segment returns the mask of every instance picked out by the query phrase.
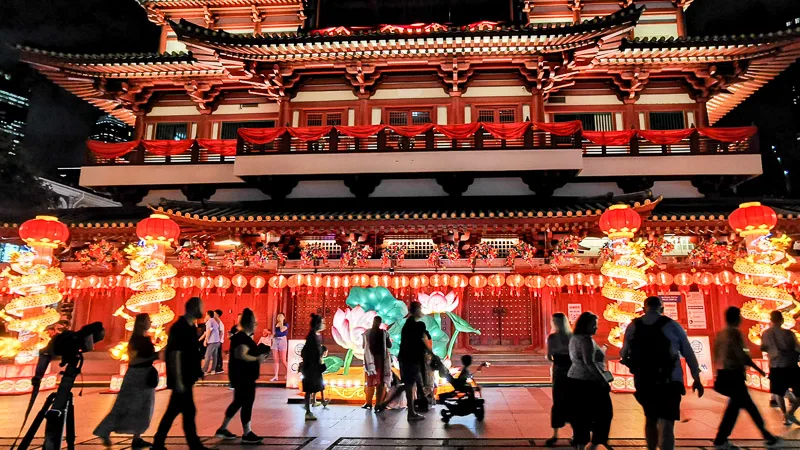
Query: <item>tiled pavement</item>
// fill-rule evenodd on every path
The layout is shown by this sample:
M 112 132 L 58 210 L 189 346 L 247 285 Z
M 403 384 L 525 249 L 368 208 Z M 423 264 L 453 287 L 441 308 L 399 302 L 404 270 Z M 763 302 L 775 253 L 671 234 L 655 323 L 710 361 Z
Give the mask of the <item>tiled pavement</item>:
M 295 393 L 283 389 L 271 388 L 258 388 L 253 420 L 253 431 L 272 438 L 265 439 L 263 449 L 341 450 L 346 449 L 445 449 L 454 448 L 477 449 L 524 448 L 542 444 L 549 435 L 549 414 L 551 395 L 549 388 L 521 388 L 485 388 L 483 392 L 487 406 L 486 421 L 479 423 L 472 417 L 455 417 L 445 429 L 437 411 L 429 413 L 426 421 L 408 424 L 403 411 L 388 411 L 379 415 L 361 409 L 356 405 L 332 405 L 326 410 L 317 407 L 318 422 L 304 422 L 302 406 L 287 403 L 287 398 Z M 679 446 L 685 448 L 708 448 L 727 400 L 713 392 L 708 392 L 702 400 L 690 395 L 683 399 L 683 421 L 675 425 Z M 643 447 L 641 436 L 644 428 L 641 409 L 630 394 L 613 395 L 614 415 L 611 433 L 613 447 L 629 449 Z M 92 430 L 110 408 L 116 396 L 99 393 L 100 389 L 87 389 L 82 396 L 76 395 L 78 450 L 102 450 L 102 446 L 92 435 Z M 197 425 L 200 436 L 211 436 L 219 425 L 225 408 L 231 399 L 231 390 L 215 387 L 199 387 L 195 394 L 198 411 Z M 0 436 L 16 436 L 20 425 L 21 415 L 27 403 L 27 397 L 0 397 Z M 768 397 L 761 393 L 752 393 L 770 429 L 785 438 L 787 447 L 800 448 L 800 428 L 782 426 L 778 411 L 768 408 Z M 746 448 L 758 448 L 763 444 L 749 417 L 742 417 L 737 424 L 732 440 Z M 168 392 L 158 392 L 153 422 L 146 434 L 152 435 L 166 406 Z M 169 450 L 186 449 L 179 417 L 171 431 Z M 115 450 L 129 448 L 130 437 L 114 435 Z M 222 450 L 242 448 L 237 440 L 218 446 Z M 9 449 L 12 439 L 0 438 L 0 450 Z M 241 427 L 237 417 L 231 425 L 231 432 L 240 433 Z M 208 437 L 206 443 L 216 445 L 219 441 Z

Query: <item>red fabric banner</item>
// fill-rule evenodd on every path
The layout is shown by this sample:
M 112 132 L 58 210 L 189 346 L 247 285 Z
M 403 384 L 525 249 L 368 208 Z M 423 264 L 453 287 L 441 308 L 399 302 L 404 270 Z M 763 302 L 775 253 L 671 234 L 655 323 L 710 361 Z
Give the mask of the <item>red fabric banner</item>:
M 658 145 L 669 145 L 676 144 L 692 135 L 695 130 L 693 129 L 679 129 L 675 130 L 638 130 L 637 133 L 641 138 Z
M 218 154 L 224 156 L 236 156 L 236 149 L 237 141 L 234 139 L 226 140 L 198 139 L 197 140 L 200 147 L 204 148 L 210 153 Z
M 305 127 L 287 128 L 290 135 L 304 142 L 312 141 L 316 141 L 329 134 L 333 126 L 315 126 L 313 127 Z
M 715 128 L 698 128 L 698 133 L 703 136 L 719 141 L 729 143 L 739 142 L 749 139 L 757 132 L 757 128 L 753 126 L 747 127 Z
M 335 126 L 336 130 L 341 134 L 350 137 L 364 139 L 376 135 L 385 128 L 385 125 L 364 125 L 362 126 Z
M 271 142 L 286 132 L 286 127 L 278 127 L 276 128 L 240 128 L 237 130 L 240 137 L 249 143 L 254 144 L 266 144 Z
M 584 130 L 582 133 L 583 137 L 593 143 L 598 145 L 615 146 L 627 145 L 636 133 L 636 130 L 612 131 L 588 131 Z
M 476 122 L 472 122 L 474 123 L 449 125 L 436 125 L 435 130 L 451 139 L 467 139 L 473 137 L 476 132 L 480 129 L 482 123 Z
M 500 139 L 509 140 L 522 138 L 531 125 L 531 122 L 521 122 L 519 123 L 509 123 L 503 124 L 485 123 L 481 123 L 482 127 L 490 134 L 494 137 Z
M 391 129 L 394 133 L 405 137 L 414 137 L 426 133 L 434 128 L 434 124 L 429 123 L 421 125 L 401 126 L 390 126 L 386 128 Z
M 185 152 L 190 148 L 194 141 L 190 139 L 185 140 L 162 140 L 142 141 L 142 143 L 148 153 L 160 156 L 172 156 L 181 154 Z
M 88 149 L 97 156 L 104 159 L 112 159 L 120 157 L 131 152 L 139 145 L 140 141 L 123 142 L 115 143 L 106 143 L 94 140 L 88 140 L 86 143 Z
M 533 125 L 535 130 L 538 130 L 547 132 L 557 136 L 570 136 L 582 130 L 582 123 L 578 120 L 571 121 L 551 123 L 535 122 Z

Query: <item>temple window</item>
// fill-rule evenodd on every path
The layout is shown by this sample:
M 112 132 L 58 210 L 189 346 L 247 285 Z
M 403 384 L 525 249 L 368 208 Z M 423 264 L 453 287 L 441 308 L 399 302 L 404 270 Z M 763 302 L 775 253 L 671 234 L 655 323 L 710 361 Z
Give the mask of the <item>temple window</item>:
M 188 131 L 187 123 L 157 123 L 155 130 L 155 140 L 182 140 L 187 139 Z
M 651 112 L 648 114 L 649 122 L 649 129 L 658 130 L 664 130 L 681 129 L 686 128 L 685 114 L 681 111 L 677 111 L 675 112 Z
M 271 128 L 275 126 L 275 121 L 269 120 L 265 120 L 263 121 L 251 121 L 229 122 L 224 122 L 221 124 L 220 139 L 238 139 L 238 128 Z
M 305 113 L 305 121 L 304 119 L 305 126 L 333 126 L 342 125 L 342 112 L 318 111 L 314 112 L 309 112 Z
M 428 123 L 432 123 L 432 111 L 429 109 L 392 109 L 387 111 L 388 123 L 390 125 L 396 126 L 415 125 L 419 125 Z
M 516 108 L 510 107 L 482 107 L 477 110 L 477 122 L 496 123 L 513 123 L 518 121 L 517 119 Z
M 575 120 L 580 120 L 582 124 L 583 129 L 591 131 L 611 131 L 615 130 L 613 115 L 610 113 L 575 113 L 571 114 L 554 114 L 554 122 L 565 122 Z

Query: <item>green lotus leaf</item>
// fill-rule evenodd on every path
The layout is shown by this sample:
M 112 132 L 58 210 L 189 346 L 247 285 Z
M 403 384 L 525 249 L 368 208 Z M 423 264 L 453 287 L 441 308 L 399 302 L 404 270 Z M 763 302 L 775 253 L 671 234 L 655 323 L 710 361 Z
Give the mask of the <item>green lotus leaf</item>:
M 337 373 L 344 365 L 343 359 L 335 356 L 328 356 L 323 359 L 324 364 L 326 365 L 326 369 L 324 374 L 334 373 L 333 374 Z
M 352 287 L 345 303 L 352 308 L 359 306 L 366 311 L 375 311 L 383 319 L 383 323 L 389 326 L 397 323 L 408 314 L 407 306 L 401 301 L 393 297 L 389 290 L 383 287 L 370 288 Z
M 470 333 L 481 334 L 480 330 L 474 328 L 465 320 L 459 316 L 451 312 L 446 313 L 451 320 L 456 330 L 460 332 L 466 333 Z
M 426 325 L 427 331 L 431 334 L 433 353 L 442 358 L 446 355 L 449 338 L 447 334 L 439 327 L 434 317 L 430 315 L 426 315 L 420 320 Z M 397 356 L 400 347 L 402 327 L 404 326 L 407 319 L 404 318 L 397 322 L 389 329 L 389 333 L 392 340 L 392 347 L 390 351 L 393 355 Z

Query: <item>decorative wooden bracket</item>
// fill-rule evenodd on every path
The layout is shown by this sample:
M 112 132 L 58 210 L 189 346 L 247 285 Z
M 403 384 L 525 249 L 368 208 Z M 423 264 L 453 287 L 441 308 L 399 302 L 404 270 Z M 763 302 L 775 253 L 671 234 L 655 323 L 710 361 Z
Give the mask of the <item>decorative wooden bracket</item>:
M 474 70 L 467 61 L 459 62 L 457 57 L 454 57 L 451 62 L 442 62 L 437 68 L 437 73 L 445 84 L 445 89 L 448 94 L 455 95 L 459 95 L 466 91 L 468 81 L 473 74 Z
M 201 114 L 211 114 L 215 108 L 216 110 L 217 102 L 220 98 L 221 86 L 206 82 L 198 82 L 195 80 L 185 83 L 183 86 L 190 98 L 195 103 L 198 110 Z
M 630 6 L 633 4 L 634 0 L 622 0 L 618 3 L 620 7 L 621 8 L 625 8 Z
M 213 29 L 218 20 L 219 19 L 217 15 L 213 14 L 210 10 L 207 5 L 203 5 L 203 18 L 206 28 Z
M 263 22 L 264 19 L 266 19 L 266 13 L 264 13 L 259 11 L 255 4 L 254 4 L 252 5 L 251 6 L 251 14 L 250 16 L 253 23 L 259 23 Z
M 637 101 L 642 91 L 646 86 L 649 80 L 650 73 L 646 70 L 640 67 L 635 67 L 630 70 L 626 70 L 618 72 L 611 73 L 612 81 L 615 92 L 619 100 L 628 103 Z
M 146 112 L 148 109 L 148 103 L 153 93 L 153 83 L 144 83 L 130 84 L 126 82 L 121 82 L 119 90 L 112 92 L 106 91 L 105 86 L 105 80 L 100 78 L 98 87 L 101 91 L 105 91 L 110 94 L 125 108 L 135 112 Z
M 243 75 L 239 81 L 242 83 L 251 85 L 254 87 L 248 92 L 254 95 L 259 95 L 264 96 L 276 101 L 282 101 L 290 97 L 288 91 L 295 86 L 300 77 L 300 73 L 296 73 L 290 68 L 281 68 L 278 64 L 274 64 L 271 70 L 255 72 L 252 65 L 243 69 Z
M 561 89 L 574 85 L 575 81 L 570 79 L 579 72 L 575 68 L 575 60 L 572 54 L 568 52 L 562 52 L 562 62 L 559 64 L 548 63 L 542 56 L 535 60 L 527 61 L 519 68 L 520 72 L 527 82 L 529 90 L 534 90 L 541 91 L 545 100 L 551 94 L 556 92 Z
M 157 25 L 162 26 L 166 24 L 166 17 L 164 13 L 158 8 L 152 5 L 148 4 L 144 6 L 147 16 L 148 20 Z
M 583 8 L 585 5 L 583 0 L 568 0 L 568 6 L 572 12 L 580 12 Z
M 723 74 L 718 65 L 712 65 L 707 69 L 697 69 L 686 74 L 685 79 L 692 89 L 689 94 L 692 99 L 703 102 L 708 100 L 715 95 L 727 89 L 727 87 L 740 81 L 742 76 L 747 70 L 747 62 L 734 61 L 728 74 Z
M 363 64 L 360 60 L 354 65 L 349 65 L 345 67 L 345 76 L 353 88 L 355 95 L 360 98 L 370 98 L 374 93 L 377 81 L 381 78 L 381 74 L 376 65 L 372 64 Z

